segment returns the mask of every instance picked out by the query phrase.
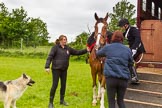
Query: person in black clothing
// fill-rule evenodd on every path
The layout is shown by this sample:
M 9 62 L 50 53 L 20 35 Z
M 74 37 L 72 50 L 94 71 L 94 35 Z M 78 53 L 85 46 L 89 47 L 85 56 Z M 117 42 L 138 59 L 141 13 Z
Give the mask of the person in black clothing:
M 133 58 L 135 59 L 133 60 L 136 60 L 140 54 L 145 52 L 145 49 L 143 43 L 142 43 L 140 34 L 139 30 L 135 27 L 130 26 L 128 19 L 122 18 L 124 19 L 122 19 L 118 22 L 118 26 L 125 30 L 124 34 L 123 32 L 125 38 L 128 40 L 129 48 L 131 49 Z M 131 75 L 132 79 L 132 83 L 137 83 L 139 81 L 137 75 L 137 73 L 135 67 L 129 67 L 131 73 L 132 73 Z
M 62 34 L 59 38 L 59 44 L 57 41 L 57 44 L 51 48 L 51 50 L 48 56 L 46 61 L 45 68 L 46 72 L 50 73 L 50 65 L 52 61 L 52 72 L 53 82 L 50 93 L 49 108 L 54 108 L 53 102 L 56 90 L 58 85 L 59 79 L 59 77 L 61 81 L 60 96 L 60 104 L 63 105 L 67 106 L 69 104 L 65 102 L 64 99 L 66 87 L 67 71 L 69 65 L 69 61 L 70 55 L 79 55 L 87 53 L 88 50 L 89 52 L 89 49 L 88 48 L 83 50 L 76 50 L 66 45 L 67 43 L 67 37 L 63 35 Z

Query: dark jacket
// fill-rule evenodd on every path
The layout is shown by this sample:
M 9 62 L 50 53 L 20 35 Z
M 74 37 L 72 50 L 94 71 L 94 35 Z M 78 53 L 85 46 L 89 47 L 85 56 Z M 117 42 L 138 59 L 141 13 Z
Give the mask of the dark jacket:
M 130 29 L 126 38 L 128 39 L 128 42 L 130 49 L 134 49 L 139 50 L 136 52 L 140 51 L 141 53 L 145 52 L 145 49 L 143 44 L 141 40 L 140 32 L 139 31 L 136 27 L 131 27 L 130 25 Z M 129 28 L 128 26 L 128 29 L 126 29 L 125 33 L 124 31 L 124 36 L 125 36 L 127 32 Z
M 132 66 L 133 64 L 132 52 L 131 51 L 129 48 L 120 43 L 111 43 L 113 44 L 108 44 L 102 48 L 102 49 L 97 52 L 97 56 L 107 57 L 106 58 L 106 60 L 104 66 L 104 73 L 105 77 L 111 77 L 124 79 L 128 79 L 130 78 L 130 74 L 128 66 Z
M 50 52 L 46 61 L 45 68 L 49 68 L 52 61 L 52 69 L 60 69 L 64 70 L 68 69 L 69 63 L 70 54 L 71 55 L 81 55 L 86 53 L 87 51 L 86 49 L 82 50 L 76 50 L 68 46 L 65 46 L 63 49 L 60 44 L 56 44 L 56 45 L 52 47 Z

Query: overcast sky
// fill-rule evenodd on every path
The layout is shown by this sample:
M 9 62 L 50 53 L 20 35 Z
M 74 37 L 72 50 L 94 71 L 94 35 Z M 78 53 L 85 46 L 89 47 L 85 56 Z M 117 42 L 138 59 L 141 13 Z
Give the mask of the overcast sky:
M 55 41 L 59 36 L 59 35 L 63 34 L 67 36 L 69 42 L 74 41 L 76 36 L 83 32 L 83 31 L 88 32 L 88 30 L 87 26 L 89 26 L 90 30 L 93 31 L 94 29 L 94 25 L 95 21 L 94 16 L 95 11 L 97 13 L 99 17 L 105 17 L 105 16 L 107 12 L 112 13 L 112 9 L 115 5 L 117 3 L 121 1 L 122 0 L 1 0 L 9 10 L 9 11 L 16 8 L 20 8 L 22 5 L 26 12 L 27 10 L 28 17 L 39 18 L 44 21 L 47 25 L 47 29 L 51 38 L 49 41 Z M 126 0 L 128 1 L 132 4 L 137 5 L 137 0 Z

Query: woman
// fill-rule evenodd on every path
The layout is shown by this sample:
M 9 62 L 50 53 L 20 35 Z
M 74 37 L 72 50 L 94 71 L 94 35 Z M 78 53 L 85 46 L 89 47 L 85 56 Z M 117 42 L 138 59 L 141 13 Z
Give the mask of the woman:
M 119 107 L 120 108 L 125 108 L 124 99 L 123 101 L 126 90 L 128 81 L 130 78 L 130 74 L 128 66 L 131 65 L 133 65 L 133 59 L 131 50 L 127 47 L 122 44 L 123 42 L 123 33 L 120 31 L 115 31 L 113 34 L 111 42 L 112 42 L 111 44 L 107 44 L 107 45 L 97 52 L 97 56 L 107 57 L 106 58 L 104 68 L 104 73 L 106 80 L 107 94 L 109 106 L 109 108 L 115 108 L 115 96 L 117 96 L 117 103 Z
M 59 43 L 57 42 L 58 43 L 54 46 L 52 48 L 48 56 L 45 66 L 45 69 L 48 73 L 50 70 L 50 65 L 52 61 L 52 72 L 53 82 L 50 93 L 50 97 L 49 108 L 54 108 L 53 102 L 56 90 L 58 85 L 59 79 L 59 77 L 61 81 L 60 96 L 60 104 L 63 105 L 67 106 L 68 105 L 64 100 L 65 93 L 66 87 L 67 71 L 69 65 L 69 61 L 70 55 L 79 55 L 84 54 L 86 53 L 88 49 L 80 50 L 76 50 L 66 45 L 67 43 L 67 37 L 63 35 L 62 34 L 59 38 Z

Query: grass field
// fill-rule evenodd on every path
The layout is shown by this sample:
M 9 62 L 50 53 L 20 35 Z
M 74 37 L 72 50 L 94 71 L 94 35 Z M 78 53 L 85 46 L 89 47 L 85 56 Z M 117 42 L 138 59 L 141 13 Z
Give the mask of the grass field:
M 18 78 L 22 73 L 26 73 L 28 75 L 32 77 L 32 79 L 36 81 L 36 82 L 32 87 L 28 87 L 24 94 L 17 102 L 17 107 L 20 108 L 46 108 L 48 107 L 49 97 L 49 93 L 51 86 L 52 80 L 51 73 L 47 74 L 44 70 L 45 59 L 38 59 L 32 58 L 34 59 L 22 58 L 21 58 L 0 57 L 0 81 L 10 80 Z M 65 99 L 70 105 L 66 107 L 68 108 L 99 108 L 99 104 L 95 107 L 91 106 L 92 96 L 92 81 L 89 64 L 87 64 L 84 62 L 77 62 L 71 61 L 70 64 L 68 71 L 67 84 L 66 94 Z M 59 94 L 60 86 L 58 86 L 56 93 L 54 104 L 55 104 L 55 108 L 67 108 L 65 107 L 60 105 L 59 104 Z M 107 108 L 107 106 L 106 95 L 105 96 L 105 105 Z M 0 108 L 3 108 L 3 105 L 1 101 L 0 104 Z

